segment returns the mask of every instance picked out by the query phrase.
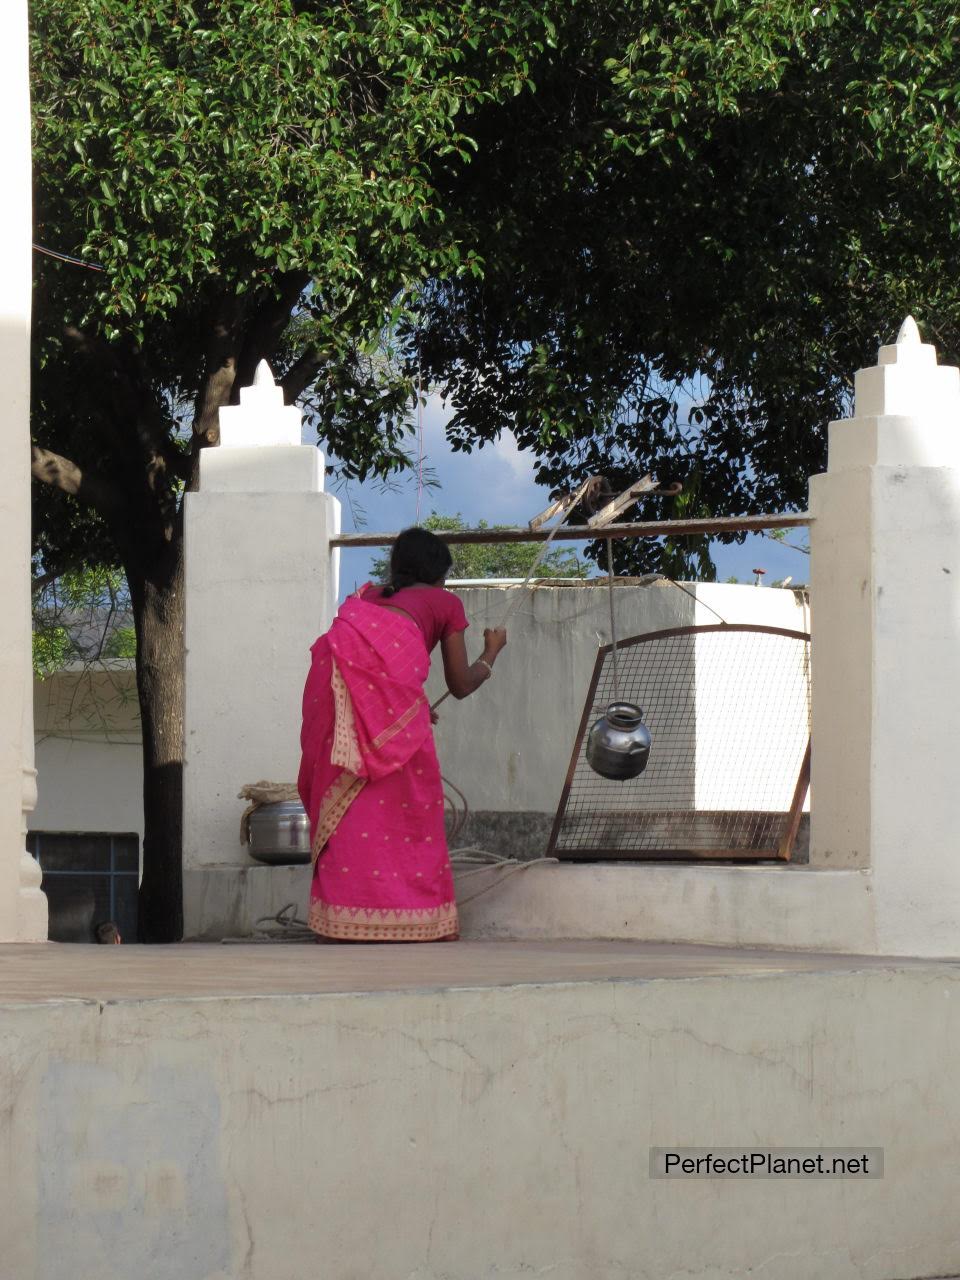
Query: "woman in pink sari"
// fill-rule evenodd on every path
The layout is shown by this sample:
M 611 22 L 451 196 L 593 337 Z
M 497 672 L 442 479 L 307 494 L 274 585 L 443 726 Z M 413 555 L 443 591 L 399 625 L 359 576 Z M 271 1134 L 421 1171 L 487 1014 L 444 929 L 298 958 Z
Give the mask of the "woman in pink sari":
M 458 918 L 445 831 L 443 790 L 431 725 L 433 717 L 423 691 L 433 648 L 440 643 L 448 689 L 456 699 L 468 696 L 490 677 L 496 657 L 506 643 L 505 630 L 486 630 L 484 654 L 473 664 L 468 663 L 463 633 L 468 624 L 459 598 L 443 588 L 452 560 L 446 544 L 424 529 L 412 528 L 401 533 L 391 553 L 390 583 L 381 589 L 368 584 L 343 603 L 332 626 L 312 647 L 312 663 L 304 692 L 299 793 L 310 818 L 314 867 L 309 922 L 316 934 L 331 939 L 363 941 L 433 941 L 458 937 Z

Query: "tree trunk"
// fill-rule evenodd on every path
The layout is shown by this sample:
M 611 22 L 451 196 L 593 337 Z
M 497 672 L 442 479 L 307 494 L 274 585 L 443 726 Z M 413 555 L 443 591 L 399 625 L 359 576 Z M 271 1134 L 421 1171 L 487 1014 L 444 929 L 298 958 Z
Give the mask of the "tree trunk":
M 145 943 L 178 942 L 183 934 L 182 871 L 182 793 L 184 678 L 184 573 L 182 525 L 145 573 L 140 567 L 127 569 L 137 640 L 136 670 L 143 740 L 144 829 L 143 870 L 138 909 L 138 939 Z

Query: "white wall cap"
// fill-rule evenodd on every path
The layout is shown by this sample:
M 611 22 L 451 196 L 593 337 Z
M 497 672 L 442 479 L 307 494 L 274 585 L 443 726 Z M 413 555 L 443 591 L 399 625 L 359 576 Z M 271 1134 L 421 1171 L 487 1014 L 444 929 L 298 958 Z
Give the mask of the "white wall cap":
M 912 316 L 907 316 L 900 327 L 895 344 L 880 347 L 878 355 L 878 365 L 898 364 L 916 367 L 927 367 L 936 365 L 936 349 L 931 345 L 922 343 L 918 327 Z
M 261 360 L 256 369 L 253 385 L 240 389 L 240 404 L 236 406 L 225 406 L 219 410 L 220 448 L 228 449 L 300 445 L 302 417 L 300 410 L 294 405 L 284 405 L 282 388 L 276 384 L 269 366 L 265 360 Z
M 257 446 L 202 449 L 200 456 L 200 493 L 323 493 L 325 474 L 325 457 L 315 446 L 297 444 L 293 445 L 278 445 L 269 450 Z
M 938 366 L 935 346 L 922 342 L 918 327 L 912 316 L 907 316 L 900 327 L 896 343 L 880 347 L 877 365 L 857 370 L 854 379 L 854 417 L 830 425 L 828 443 L 829 472 L 873 466 L 960 467 L 960 371 L 955 366 Z
M 924 417 L 935 414 L 952 421 L 960 416 L 960 371 L 956 367 L 936 365 L 934 348 L 925 345 L 911 349 L 915 352 L 930 352 L 931 359 L 904 360 L 859 370 L 855 376 L 855 415 L 857 419 L 888 415 Z M 887 349 L 901 351 L 902 347 Z
M 833 473 L 859 468 L 891 466 L 898 467 L 951 467 L 960 469 L 960 422 L 939 415 L 923 416 L 887 415 L 830 422 L 828 430 L 829 471 Z
M 939 415 L 950 421 L 960 414 L 960 372 L 951 366 L 938 366 L 935 346 L 922 342 L 918 327 L 912 316 L 907 316 L 900 328 L 895 344 L 880 346 L 877 366 L 859 370 L 855 375 L 855 419 L 860 420 L 884 415 L 911 416 Z
M 898 365 L 902 367 L 907 366 L 914 369 L 935 367 L 937 363 L 936 349 L 932 344 L 916 343 L 907 344 L 899 342 L 879 347 L 877 365 L 882 366 Z

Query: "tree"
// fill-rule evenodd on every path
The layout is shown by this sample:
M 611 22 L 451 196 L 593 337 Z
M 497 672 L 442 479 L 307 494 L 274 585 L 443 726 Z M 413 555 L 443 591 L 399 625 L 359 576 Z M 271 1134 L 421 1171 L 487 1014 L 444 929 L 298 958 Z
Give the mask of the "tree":
M 122 572 L 101 566 L 68 571 L 59 576 L 35 575 L 32 598 L 33 628 L 33 674 L 42 679 L 53 674 L 69 662 L 93 664 L 105 659 L 135 658 L 135 632 L 128 622 L 130 602 Z
M 537 479 L 560 488 L 601 470 L 619 486 L 646 470 L 685 482 L 686 514 L 721 515 L 796 507 L 804 503 L 807 477 L 825 465 L 825 424 L 849 407 L 851 371 L 868 362 L 911 310 L 950 362 L 960 354 L 957 277 L 951 265 L 960 216 L 957 97 L 960 16 L 946 0 L 869 0 L 865 5 L 754 0 L 643 0 L 633 4 L 572 6 L 555 42 L 530 59 L 535 101 L 491 103 L 477 118 L 477 161 L 448 193 L 472 224 L 485 266 L 482 278 L 430 282 L 420 319 L 419 359 L 453 404 L 452 440 L 464 450 L 508 427 L 539 457 Z M 664 568 L 664 549 L 657 544 L 618 542 L 615 549 L 619 568 Z M 678 504 L 646 502 L 640 511 L 670 517 Z
M 34 0 L 32 16 L 37 241 L 84 264 L 40 259 L 36 282 L 34 400 L 37 553 L 42 574 L 98 565 L 123 568 L 133 612 L 144 753 L 144 847 L 139 930 L 143 941 L 174 940 L 181 934 L 183 492 L 196 485 L 200 450 L 218 442 L 218 408 L 234 401 L 262 358 L 274 363 L 289 402 L 302 398 L 345 475 L 388 474 L 403 466 L 409 380 L 393 361 L 375 356 L 424 280 L 480 270 L 477 254 L 438 200 L 437 178 L 463 166 L 473 145 L 464 124 L 484 103 L 521 93 L 528 81 L 527 57 L 549 34 L 538 4 L 519 2 L 502 9 L 474 0 L 437 4 L 270 0 Z
M 945 0 L 823 0 L 549 0 L 498 7 L 471 0 L 429 5 L 403 0 L 33 0 L 38 240 L 103 270 L 44 262 L 37 275 L 36 476 L 51 487 L 38 495 L 38 548 L 45 573 L 76 563 L 123 565 L 131 588 L 145 745 L 144 937 L 175 937 L 179 901 L 182 565 L 181 491 L 195 483 L 198 451 L 216 441 L 218 407 L 234 399 L 262 356 L 275 361 L 289 399 L 301 398 L 344 475 L 389 474 L 404 466 L 405 408 L 416 369 L 453 402 L 452 443 L 466 450 L 508 428 L 538 457 L 537 478 L 558 491 L 601 471 L 619 488 L 646 470 L 685 482 L 686 513 L 731 514 L 800 504 L 809 472 L 823 466 L 825 424 L 849 400 L 849 375 L 912 309 L 950 359 L 960 350 L 953 251 L 958 226 L 957 17 Z M 617 568 L 678 570 L 678 549 L 616 542 Z
M 449 579 L 525 578 L 543 544 L 531 543 L 451 544 L 450 549 L 453 561 Z M 585 578 L 589 576 L 589 565 L 582 561 L 573 549 L 563 547 L 547 552 L 535 571 L 540 578 Z M 433 513 L 423 521 L 423 527 L 432 530 L 460 530 L 467 527 L 460 514 L 452 516 Z M 374 560 L 371 565 L 371 573 L 378 582 L 386 582 L 389 574 L 389 556 L 385 555 Z M 482 519 L 476 527 L 494 530 L 509 527 L 502 525 L 489 525 Z

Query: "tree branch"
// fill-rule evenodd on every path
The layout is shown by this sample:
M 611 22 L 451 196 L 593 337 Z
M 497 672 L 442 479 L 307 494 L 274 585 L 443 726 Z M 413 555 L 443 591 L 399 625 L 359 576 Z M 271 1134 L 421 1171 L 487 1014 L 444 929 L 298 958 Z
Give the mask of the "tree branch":
M 252 384 L 256 368 L 261 359 L 272 357 L 283 332 L 290 322 L 292 309 L 312 278 L 305 273 L 289 272 L 277 278 L 278 291 L 267 296 L 254 315 L 242 340 L 237 331 L 243 316 L 243 301 L 232 296 L 221 300 L 213 320 L 206 361 L 207 373 L 197 397 L 188 482 L 188 489 L 196 489 L 199 473 L 199 453 L 204 447 L 219 444 L 219 409 L 225 405 L 238 402 L 240 388 Z
M 326 361 L 315 346 L 309 345 L 289 369 L 280 383 L 284 393 L 285 404 L 294 404 L 300 396 L 314 381 L 318 373 L 325 365 Z
M 234 294 L 221 296 L 212 315 L 205 359 L 205 374 L 196 398 L 193 428 L 193 456 L 204 445 L 217 443 L 219 437 L 218 414 L 220 407 L 230 402 L 237 374 L 237 361 L 240 342 L 238 331 L 243 312 L 243 303 Z
M 31 577 L 31 595 L 35 596 L 41 593 L 62 575 L 63 570 L 48 571 L 38 576 Z
M 88 358 L 99 373 L 104 387 L 109 395 L 112 412 L 111 427 L 122 437 L 121 424 L 132 423 L 145 462 L 151 487 L 156 488 L 162 472 L 166 470 L 185 481 L 190 475 L 190 460 L 170 439 L 168 422 L 164 419 L 150 387 L 150 381 L 142 352 L 122 349 L 73 326 L 66 326 L 65 334 L 79 352 Z
M 121 505 L 120 493 L 100 475 L 83 469 L 69 459 L 45 449 L 32 446 L 31 474 L 34 479 L 60 490 L 93 507 L 102 514 L 114 513 Z
M 301 294 L 310 282 L 311 276 L 301 272 L 286 272 L 277 279 L 277 291 L 265 300 L 253 318 L 246 335 L 237 365 L 237 374 L 231 399 L 237 403 L 240 387 L 250 385 L 260 360 L 271 358 L 274 354 L 280 338 L 290 322 L 293 308 Z

